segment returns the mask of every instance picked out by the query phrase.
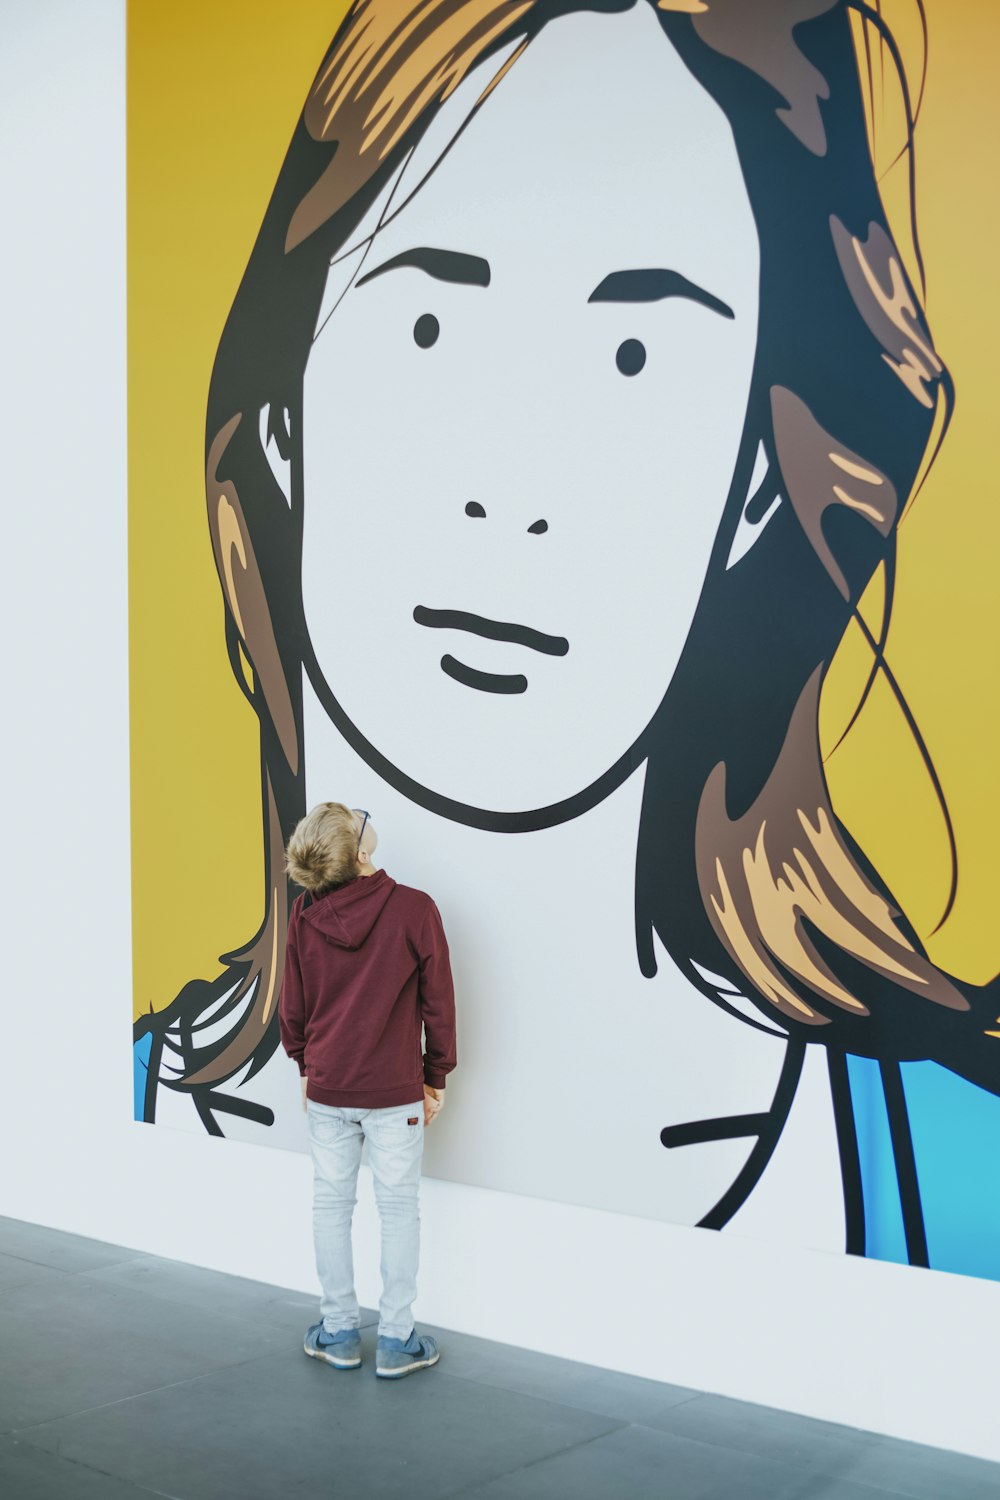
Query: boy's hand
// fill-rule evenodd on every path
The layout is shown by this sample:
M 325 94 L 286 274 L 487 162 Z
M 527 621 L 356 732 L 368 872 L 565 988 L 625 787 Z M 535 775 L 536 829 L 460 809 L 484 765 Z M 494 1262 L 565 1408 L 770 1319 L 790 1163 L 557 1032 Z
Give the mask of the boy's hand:
M 443 1107 L 444 1103 L 444 1090 L 424 1084 L 424 1119 L 425 1129 L 430 1124 Z
M 301 1076 L 302 1106 L 304 1112 L 307 1108 L 307 1084 L 308 1080 L 306 1075 Z

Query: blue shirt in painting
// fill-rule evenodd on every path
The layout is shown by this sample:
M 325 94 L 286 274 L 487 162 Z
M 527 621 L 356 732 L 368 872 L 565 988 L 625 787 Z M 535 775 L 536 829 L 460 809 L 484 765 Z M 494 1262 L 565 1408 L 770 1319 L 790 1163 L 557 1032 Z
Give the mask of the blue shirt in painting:
M 918 1183 L 929 1265 L 935 1269 L 1000 1280 L 1000 1194 L 997 1183 L 1000 1160 L 1000 1098 L 933 1061 L 901 1063 L 900 1070 Z M 850 1055 L 847 1061 L 863 1188 L 867 1256 L 906 1264 L 909 1260 L 898 1176 L 883 1080 L 878 1061 Z

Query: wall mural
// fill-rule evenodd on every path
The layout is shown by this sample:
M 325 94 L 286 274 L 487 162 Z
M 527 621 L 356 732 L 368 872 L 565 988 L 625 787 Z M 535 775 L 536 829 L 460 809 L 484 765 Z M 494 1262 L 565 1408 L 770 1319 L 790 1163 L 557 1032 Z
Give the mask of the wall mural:
M 299 1145 L 294 1072 L 278 1047 L 276 1007 L 288 906 L 282 844 L 308 805 L 328 796 L 371 807 L 389 872 L 436 895 L 454 948 L 462 1035 L 447 1128 L 427 1149 L 431 1175 L 719 1229 L 740 1229 L 881 1258 L 1000 1278 L 1000 1208 L 989 1186 L 1000 1138 L 1000 988 L 944 971 L 877 866 L 833 806 L 821 733 L 823 692 L 849 647 L 862 665 L 834 749 L 880 696 L 904 728 L 883 752 L 915 760 L 946 834 L 948 878 L 935 925 L 945 924 L 958 895 L 959 851 L 942 776 L 886 651 L 896 586 L 897 527 L 947 442 L 957 392 L 928 323 L 913 153 L 933 30 L 914 71 L 881 13 L 858 0 L 593 0 L 588 5 L 527 0 L 357 0 L 342 21 L 309 90 L 217 346 L 208 392 L 203 480 L 230 667 L 258 728 L 264 917 L 220 969 L 146 1001 L 135 1026 L 136 1118 L 281 1144 Z M 903 124 L 892 165 L 905 179 L 905 212 L 888 213 L 872 156 L 878 97 L 892 86 Z

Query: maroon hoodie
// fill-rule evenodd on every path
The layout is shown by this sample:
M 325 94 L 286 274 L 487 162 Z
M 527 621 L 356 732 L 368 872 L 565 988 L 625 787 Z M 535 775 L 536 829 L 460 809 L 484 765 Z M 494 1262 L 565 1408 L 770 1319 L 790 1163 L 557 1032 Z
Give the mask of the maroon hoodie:
M 294 901 L 290 915 L 279 1009 L 280 1036 L 285 1050 L 307 1077 L 307 1097 L 319 1103 L 348 1108 L 378 1108 L 421 1101 L 424 1082 L 439 1088 L 456 1064 L 455 1004 L 447 944 L 438 908 L 426 893 L 395 883 L 382 869 L 314 899 L 301 895 Z M 425 1051 L 421 1056 L 421 1027 L 425 1033 Z

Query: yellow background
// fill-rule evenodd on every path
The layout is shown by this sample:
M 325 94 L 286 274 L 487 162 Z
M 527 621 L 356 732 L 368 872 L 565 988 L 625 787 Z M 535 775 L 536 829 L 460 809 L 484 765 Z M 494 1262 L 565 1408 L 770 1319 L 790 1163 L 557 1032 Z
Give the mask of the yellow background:
M 256 721 L 232 677 L 223 639 L 223 611 L 205 519 L 203 465 L 205 402 L 217 341 L 314 72 L 347 5 L 304 0 L 279 9 L 271 0 L 132 0 L 128 7 L 128 221 L 131 748 L 135 1014 L 167 1005 L 186 980 L 216 973 L 218 953 L 246 942 L 262 916 L 260 785 Z M 961 885 L 953 916 L 930 942 L 932 957 L 955 974 L 983 980 L 1000 967 L 995 917 L 1000 819 L 995 783 L 1000 653 L 997 625 L 998 490 L 995 455 L 998 332 L 996 264 L 1000 239 L 993 155 L 1000 132 L 1000 96 L 993 74 L 1000 29 L 991 0 L 927 0 L 931 70 L 917 140 L 919 221 L 928 278 L 928 313 L 938 348 L 955 376 L 958 398 L 952 429 L 926 487 L 900 529 L 900 578 L 888 655 L 924 733 L 948 795 L 959 843 Z M 947 891 L 946 844 L 926 776 L 883 686 L 856 728 L 827 764 L 835 806 L 925 936 L 936 925 Z M 850 709 L 864 655 L 849 641 L 832 675 L 822 717 L 824 743 L 832 745 Z M 913 38 L 913 0 L 886 8 L 909 51 Z M 883 150 L 899 132 L 890 103 L 875 124 Z M 886 181 L 887 198 L 898 206 L 899 169 Z

